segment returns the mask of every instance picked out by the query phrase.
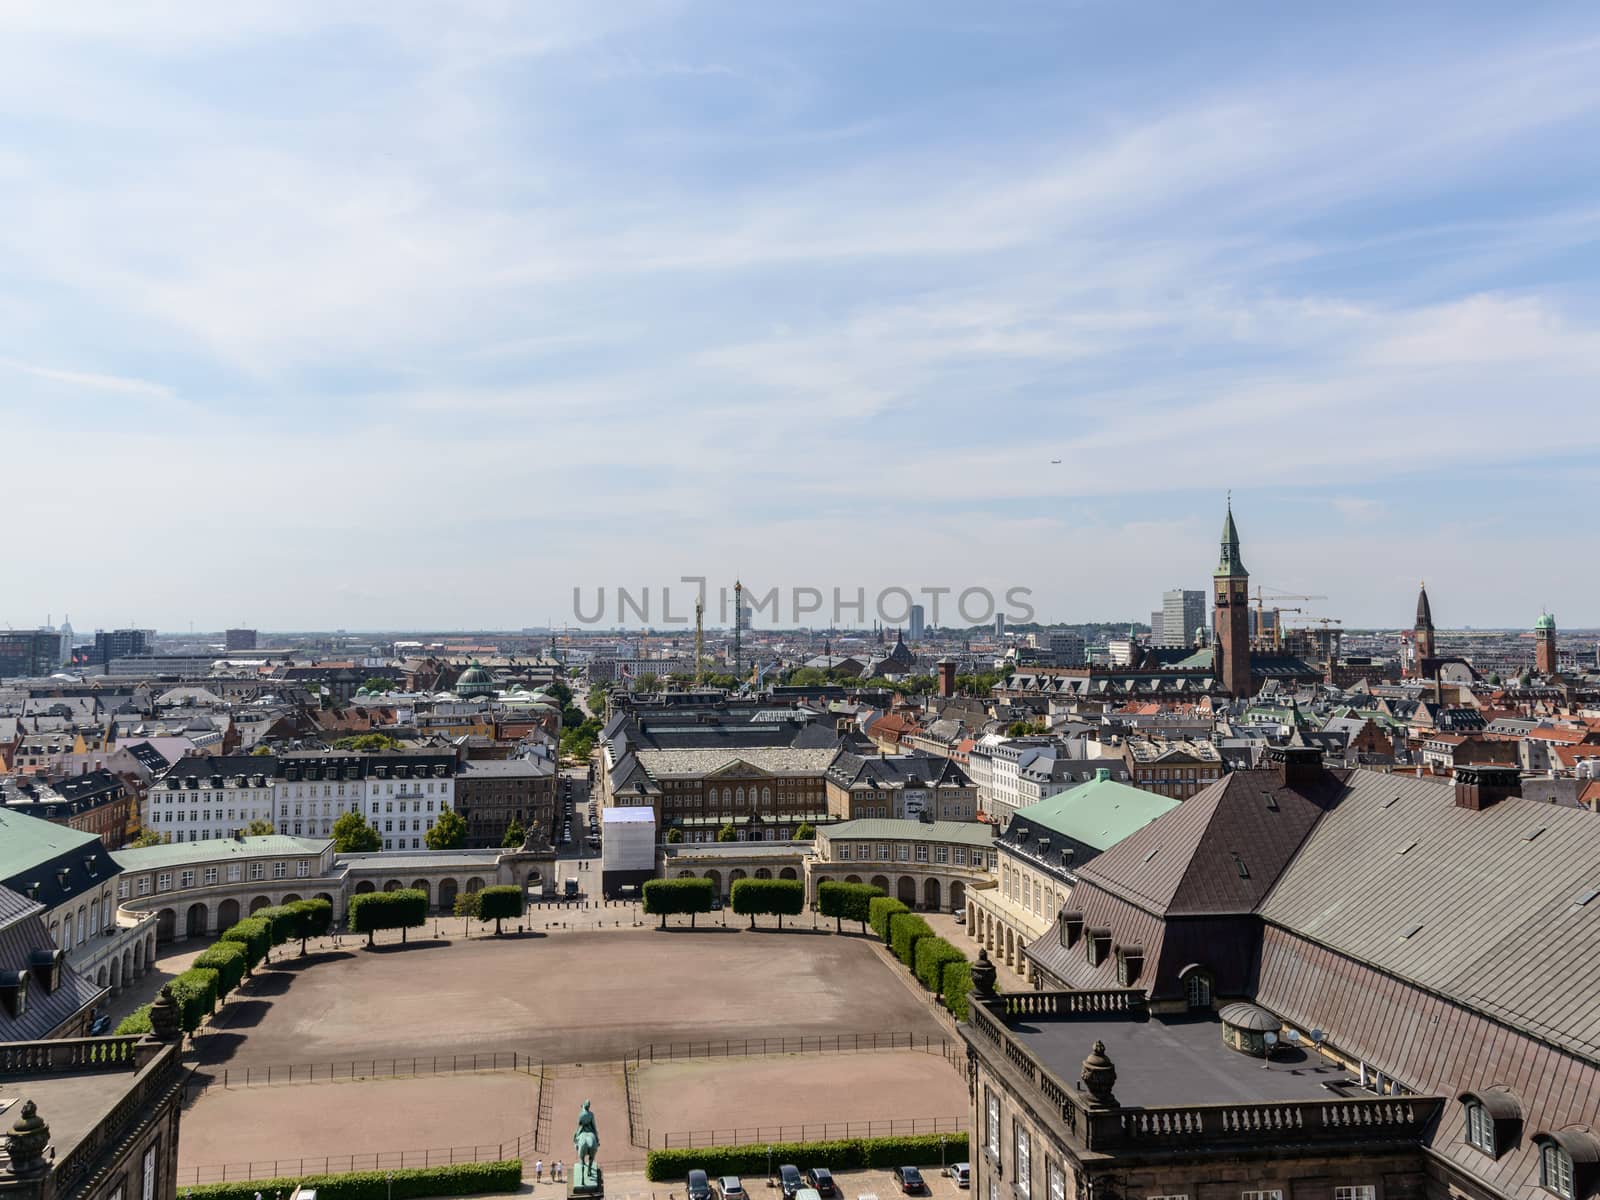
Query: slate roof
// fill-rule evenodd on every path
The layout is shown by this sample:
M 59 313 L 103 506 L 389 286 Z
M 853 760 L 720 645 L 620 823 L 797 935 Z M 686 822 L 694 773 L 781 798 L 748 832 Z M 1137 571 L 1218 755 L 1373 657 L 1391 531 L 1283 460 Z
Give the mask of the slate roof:
M 48 993 L 36 978 L 29 981 L 26 1010 L 19 1019 L 0 1011 L 0 1042 L 36 1040 L 46 1038 L 89 1005 L 96 1003 L 105 991 L 74 970 L 64 959 L 60 964 L 58 986 Z M 43 906 L 5 887 L 0 887 L 0 971 L 29 971 L 35 951 L 55 951 L 55 945 L 42 919 Z
M 1589 813 L 1524 798 L 1508 798 L 1479 813 L 1455 805 L 1452 783 L 1357 771 L 1342 802 L 1322 820 L 1261 907 L 1261 917 L 1311 940 L 1600 1062 L 1600 953 L 1600 895 L 1578 902 L 1600 888 L 1600 821 Z
M 653 778 L 696 776 L 707 776 L 739 763 L 747 764 L 758 772 L 821 775 L 835 756 L 836 749 L 831 745 L 822 749 L 794 749 L 787 746 L 732 746 L 725 748 L 695 748 L 660 750 L 639 749 L 636 756 L 639 762 Z
M 831 840 L 857 840 L 888 841 L 897 840 L 942 841 L 987 848 L 994 844 L 994 826 L 977 822 L 951 821 L 926 822 L 914 819 L 870 818 L 836 823 L 820 827 L 819 832 Z
M 911 754 L 877 756 L 841 751 L 827 770 L 828 779 L 838 785 L 847 788 L 858 784 L 878 788 L 905 787 L 914 779 L 927 786 L 973 787 L 973 783 L 956 763 L 942 756 Z

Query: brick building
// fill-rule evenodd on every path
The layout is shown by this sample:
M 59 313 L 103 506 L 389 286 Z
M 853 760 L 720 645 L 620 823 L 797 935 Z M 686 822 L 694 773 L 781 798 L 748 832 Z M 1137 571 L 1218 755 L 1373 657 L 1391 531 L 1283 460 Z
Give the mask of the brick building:
M 457 812 L 468 822 L 468 848 L 500 847 L 507 829 L 514 819 L 527 829 L 536 823 L 547 840 L 555 828 L 557 800 L 557 771 L 554 763 L 541 758 L 486 759 L 473 758 L 460 764 L 456 777 L 455 803 Z

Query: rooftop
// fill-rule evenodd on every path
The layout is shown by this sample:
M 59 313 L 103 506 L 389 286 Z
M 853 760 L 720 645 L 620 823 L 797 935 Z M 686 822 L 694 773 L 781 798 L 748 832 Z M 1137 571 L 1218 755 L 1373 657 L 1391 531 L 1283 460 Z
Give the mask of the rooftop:
M 1077 1090 L 1083 1060 L 1096 1040 L 1102 1041 L 1117 1071 L 1115 1096 L 1123 1106 L 1145 1106 L 1336 1099 L 1340 1096 L 1326 1084 L 1353 1081 L 1352 1073 L 1322 1059 L 1314 1050 L 1281 1051 L 1269 1062 L 1229 1048 L 1222 1041 L 1222 1024 L 1214 1014 L 1156 1017 L 1132 1014 L 1035 1021 L 1012 1019 L 1010 1035 L 1068 1087 Z
M 112 857 L 124 871 L 138 871 L 196 862 L 212 862 L 225 859 L 263 858 L 318 854 L 331 843 L 331 839 L 298 837 L 286 835 L 265 835 L 239 839 L 221 838 L 123 849 L 112 852 Z
M 1014 817 L 1100 850 L 1109 848 L 1180 804 L 1178 800 L 1121 783 L 1111 778 L 1109 768 L 1097 768 L 1094 779 L 1018 810 Z
M 914 819 L 875 818 L 854 820 L 827 825 L 820 828 L 820 833 L 832 840 L 853 839 L 888 841 L 903 839 L 951 842 L 983 847 L 989 847 L 994 841 L 994 826 L 976 822 L 946 821 L 926 822 Z

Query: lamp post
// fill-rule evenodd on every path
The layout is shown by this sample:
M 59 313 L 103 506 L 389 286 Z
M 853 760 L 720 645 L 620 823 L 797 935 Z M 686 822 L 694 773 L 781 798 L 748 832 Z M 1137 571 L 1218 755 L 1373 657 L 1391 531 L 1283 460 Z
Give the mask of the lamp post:
M 946 1159 L 946 1135 L 940 1134 L 941 1160 L 941 1176 L 947 1174 Z
M 388 1200 L 392 1200 L 392 1190 L 393 1172 L 388 1172 L 385 1177 L 386 1179 L 386 1192 Z
M 773 1147 L 769 1143 L 767 1147 L 768 1169 L 768 1185 L 770 1188 L 773 1184 L 772 1159 L 773 1153 Z

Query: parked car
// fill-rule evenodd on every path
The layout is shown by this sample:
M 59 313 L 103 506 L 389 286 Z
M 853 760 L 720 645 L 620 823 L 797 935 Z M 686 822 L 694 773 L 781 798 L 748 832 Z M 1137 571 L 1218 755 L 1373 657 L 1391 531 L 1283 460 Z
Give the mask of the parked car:
M 688 1200 L 713 1200 L 711 1188 L 706 1171 L 701 1169 L 693 1169 L 688 1172 L 686 1189 Z
M 711 904 L 711 911 L 721 911 L 723 907 L 723 900 L 719 897 L 713 897 Z
M 970 1162 L 959 1162 L 952 1165 L 951 1172 L 955 1185 L 959 1188 L 970 1188 Z
M 919 1169 L 913 1166 L 896 1167 L 894 1171 L 896 1181 L 901 1191 L 906 1194 L 924 1194 L 928 1190 Z
M 742 1181 L 739 1176 L 723 1176 L 719 1181 L 719 1190 L 722 1200 L 749 1200 L 748 1195 L 742 1185 Z
M 797 1192 L 795 1196 L 795 1200 L 820 1200 L 820 1196 L 815 1189 L 808 1187 L 802 1187 Z
M 964 925 L 966 921 L 964 909 L 957 908 L 954 912 L 954 922 L 958 925 Z
M 823 1197 L 833 1197 L 838 1195 L 838 1190 L 829 1169 L 825 1167 L 814 1167 L 806 1169 L 804 1176 L 807 1185 Z
M 780 1165 L 778 1174 L 783 1195 L 790 1200 L 794 1199 L 803 1186 L 803 1181 L 798 1167 L 791 1164 Z
M 94 1019 L 89 1029 L 90 1036 L 103 1036 L 111 1031 L 111 1018 L 109 1014 L 102 1014 Z

